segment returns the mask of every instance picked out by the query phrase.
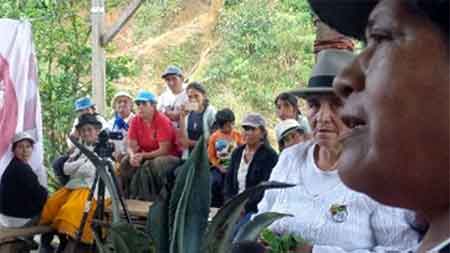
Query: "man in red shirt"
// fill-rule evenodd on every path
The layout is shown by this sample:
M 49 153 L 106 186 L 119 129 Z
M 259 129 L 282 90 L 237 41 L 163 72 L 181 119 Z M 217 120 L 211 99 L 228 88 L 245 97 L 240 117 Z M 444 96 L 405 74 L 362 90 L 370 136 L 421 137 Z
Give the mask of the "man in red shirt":
M 151 92 L 140 90 L 135 99 L 137 107 L 137 115 L 131 120 L 128 135 L 128 157 L 124 159 L 121 165 L 121 177 L 124 193 L 127 198 L 135 198 L 145 200 L 153 200 L 160 190 L 163 184 L 164 178 L 171 173 L 180 161 L 179 157 L 180 153 L 175 141 L 176 137 L 175 131 L 169 119 L 163 114 L 157 111 L 156 106 L 156 98 Z

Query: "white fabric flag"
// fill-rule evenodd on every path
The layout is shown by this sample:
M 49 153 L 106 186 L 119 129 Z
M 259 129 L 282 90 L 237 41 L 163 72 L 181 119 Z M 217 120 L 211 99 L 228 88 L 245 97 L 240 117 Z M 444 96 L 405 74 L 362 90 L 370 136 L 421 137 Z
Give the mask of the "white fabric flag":
M 13 157 L 11 149 L 11 142 L 15 134 L 22 131 L 26 131 L 34 137 L 36 141 L 31 160 L 31 166 L 38 177 L 41 184 L 46 187 L 47 185 L 47 174 L 43 162 L 43 143 L 41 111 L 38 82 L 36 58 L 32 35 L 31 24 L 25 21 L 20 21 L 8 19 L 0 19 L 0 32 L 1 36 L 0 43 L 0 177 Z

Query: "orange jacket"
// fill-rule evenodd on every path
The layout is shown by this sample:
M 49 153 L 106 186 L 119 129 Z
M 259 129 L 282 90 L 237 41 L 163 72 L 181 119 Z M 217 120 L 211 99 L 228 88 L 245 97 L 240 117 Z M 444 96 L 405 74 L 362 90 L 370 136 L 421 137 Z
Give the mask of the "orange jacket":
M 208 146 L 208 153 L 209 161 L 210 161 L 212 165 L 216 167 L 220 165 L 220 163 L 219 159 L 217 155 L 216 146 L 216 142 L 221 139 L 224 139 L 230 142 L 234 142 L 238 145 L 243 145 L 244 143 L 241 135 L 238 131 L 233 129 L 231 133 L 230 134 L 226 134 L 224 133 L 219 129 L 210 136 Z

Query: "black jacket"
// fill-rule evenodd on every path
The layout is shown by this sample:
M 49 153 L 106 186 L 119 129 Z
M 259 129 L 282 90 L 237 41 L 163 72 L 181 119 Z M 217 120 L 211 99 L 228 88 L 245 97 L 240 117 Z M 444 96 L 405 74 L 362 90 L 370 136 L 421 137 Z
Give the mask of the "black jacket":
M 248 188 L 257 185 L 262 182 L 269 180 L 273 167 L 275 166 L 278 160 L 278 156 L 274 149 L 268 145 L 261 145 L 254 155 L 253 159 L 250 164 L 246 178 L 246 188 Z M 230 199 L 239 193 L 238 171 L 245 146 L 246 145 L 239 147 L 232 153 L 231 160 L 225 180 L 225 198 Z M 245 207 L 246 213 L 251 212 L 257 213 L 257 205 L 264 195 L 262 194 L 251 196 Z
M 47 189 L 40 185 L 37 177 L 28 164 L 16 158 L 13 158 L 2 175 L 0 183 L 0 213 L 9 216 L 19 218 L 31 218 L 37 216 L 41 211 L 47 199 Z

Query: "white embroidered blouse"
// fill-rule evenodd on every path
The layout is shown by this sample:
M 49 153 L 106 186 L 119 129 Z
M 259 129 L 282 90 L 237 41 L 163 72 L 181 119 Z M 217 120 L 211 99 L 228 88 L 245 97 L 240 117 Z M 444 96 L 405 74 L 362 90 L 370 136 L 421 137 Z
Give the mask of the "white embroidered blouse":
M 258 206 L 259 213 L 270 212 L 288 213 L 295 216 L 281 219 L 270 226 L 273 231 L 282 234 L 288 233 L 298 235 L 310 242 L 313 246 L 313 253 L 341 253 L 348 252 L 357 253 L 399 251 L 407 251 L 418 244 L 418 235 L 410 228 L 405 219 L 406 210 L 384 206 L 365 195 L 354 191 L 344 185 L 336 172 L 325 172 L 317 168 L 314 159 L 314 149 L 316 145 L 311 142 L 307 142 L 284 149 L 277 164 L 273 170 L 270 180 L 296 184 L 295 187 L 284 189 L 267 191 Z

